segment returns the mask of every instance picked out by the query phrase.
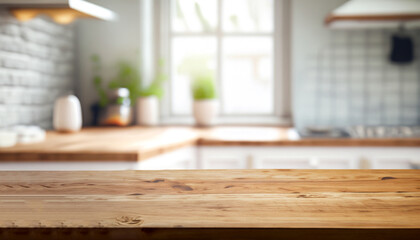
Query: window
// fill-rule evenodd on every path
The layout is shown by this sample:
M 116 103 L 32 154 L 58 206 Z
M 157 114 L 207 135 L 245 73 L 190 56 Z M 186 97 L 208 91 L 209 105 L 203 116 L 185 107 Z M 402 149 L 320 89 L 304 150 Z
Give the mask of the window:
M 246 122 L 253 119 L 257 123 L 265 123 L 269 119 L 279 122 L 287 115 L 288 92 L 285 86 L 286 71 L 282 64 L 285 58 L 284 45 L 284 9 L 286 1 L 276 0 L 162 0 L 160 8 L 161 13 L 160 22 L 161 27 L 160 36 L 161 41 L 160 56 L 166 61 L 169 75 L 168 88 L 164 103 L 165 107 L 163 116 L 167 119 L 184 119 L 192 114 L 192 101 L 190 83 L 194 78 L 202 76 L 210 76 L 214 78 L 218 91 L 218 100 L 220 104 L 220 119 L 231 119 L 231 122 Z

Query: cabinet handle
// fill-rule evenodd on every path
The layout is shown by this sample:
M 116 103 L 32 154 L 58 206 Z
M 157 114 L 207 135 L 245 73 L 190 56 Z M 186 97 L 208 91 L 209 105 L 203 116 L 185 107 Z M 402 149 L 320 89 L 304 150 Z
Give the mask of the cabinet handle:
M 248 155 L 246 159 L 246 168 L 249 169 L 253 169 L 254 167 L 254 163 L 253 165 L 254 160 L 252 155 Z

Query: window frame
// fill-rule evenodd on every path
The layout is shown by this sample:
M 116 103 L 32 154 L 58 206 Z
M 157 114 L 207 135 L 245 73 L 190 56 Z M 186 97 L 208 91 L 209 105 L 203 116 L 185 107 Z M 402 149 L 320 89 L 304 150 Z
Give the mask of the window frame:
M 168 76 L 172 76 L 171 62 L 172 56 L 171 41 L 173 37 L 180 36 L 214 36 L 218 45 L 216 54 L 217 60 L 217 71 L 216 76 L 218 92 L 220 93 L 221 80 L 223 68 L 222 63 L 222 40 L 224 36 L 273 36 L 273 56 L 273 113 L 269 114 L 231 114 L 227 115 L 220 112 L 218 123 L 223 124 L 276 125 L 291 125 L 290 72 L 291 68 L 290 59 L 290 22 L 291 0 L 274 0 L 274 15 L 273 13 L 274 28 L 272 33 L 229 33 L 223 32 L 221 26 L 222 14 L 218 14 L 218 27 L 215 33 L 173 33 L 171 30 L 171 0 L 159 0 L 153 1 L 154 15 L 154 38 L 156 43 L 154 46 L 156 67 L 159 59 L 165 59 L 164 71 Z M 171 88 L 172 82 L 169 78 L 164 87 L 165 93 L 161 101 L 160 108 L 161 122 L 164 124 L 172 124 L 189 125 L 194 123 L 193 117 L 189 115 L 174 115 L 171 108 Z M 221 13 L 222 3 L 223 0 L 218 0 L 218 13 Z M 220 107 L 223 103 L 222 94 L 219 94 Z

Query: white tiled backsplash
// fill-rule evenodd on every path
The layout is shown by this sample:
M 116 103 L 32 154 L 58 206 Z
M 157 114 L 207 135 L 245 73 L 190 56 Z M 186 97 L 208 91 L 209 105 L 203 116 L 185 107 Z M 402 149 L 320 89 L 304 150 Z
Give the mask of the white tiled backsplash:
M 73 90 L 73 67 L 74 43 L 73 39 L 74 31 L 72 26 L 59 25 L 46 18 L 36 18 L 28 22 L 20 23 L 5 10 L 0 10 L 0 127 L 4 127 L 19 124 L 32 124 L 51 129 L 52 121 L 52 112 L 55 99 L 60 96 Z
M 305 76 L 295 80 L 294 97 L 294 107 L 295 121 L 298 127 L 313 125 L 343 126 L 360 125 L 420 125 L 420 30 L 411 30 L 406 33 L 414 38 L 416 59 L 413 63 L 406 65 L 397 65 L 389 62 L 390 40 L 393 30 L 335 30 L 332 34 L 327 44 L 308 56 Z

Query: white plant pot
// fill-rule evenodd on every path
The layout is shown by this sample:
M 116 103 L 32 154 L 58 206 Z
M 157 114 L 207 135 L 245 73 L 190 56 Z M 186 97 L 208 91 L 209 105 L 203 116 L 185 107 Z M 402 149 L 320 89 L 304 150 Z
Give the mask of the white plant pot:
M 159 124 L 159 99 L 155 96 L 152 96 L 148 97 L 142 97 L 137 99 L 136 108 L 136 120 L 138 125 L 154 126 Z
M 55 130 L 65 132 L 76 132 L 80 130 L 82 126 L 82 117 L 80 101 L 76 96 L 72 95 L 68 95 L 63 97 L 58 98 L 55 103 L 54 110 L 53 125 Z
M 198 100 L 194 101 L 193 110 L 194 117 L 197 125 L 202 126 L 210 126 L 215 124 L 217 118 L 219 105 L 217 100 L 215 99 L 209 99 L 207 100 Z

